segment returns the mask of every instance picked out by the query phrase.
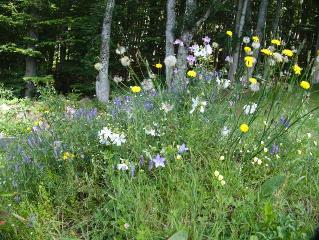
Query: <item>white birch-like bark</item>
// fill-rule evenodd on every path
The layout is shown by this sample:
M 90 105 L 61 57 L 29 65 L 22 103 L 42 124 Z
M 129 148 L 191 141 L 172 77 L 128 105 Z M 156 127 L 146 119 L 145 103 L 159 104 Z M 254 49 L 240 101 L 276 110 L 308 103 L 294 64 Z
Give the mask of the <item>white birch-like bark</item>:
M 176 0 L 167 0 L 167 13 L 166 32 L 166 57 L 170 56 L 174 56 L 174 46 L 175 36 L 174 32 L 176 23 L 176 11 L 175 13 Z M 172 88 L 173 74 L 173 67 L 171 66 L 165 66 L 166 68 L 166 81 L 168 88 Z
M 113 9 L 115 4 L 115 0 L 108 0 L 107 3 L 106 7 L 103 21 L 103 25 L 101 37 L 101 44 L 100 57 L 101 69 L 97 78 L 96 85 L 96 95 L 99 101 L 106 103 L 108 102 L 110 93 L 110 83 L 108 75 L 109 69 L 109 48 L 110 42 L 111 28 Z

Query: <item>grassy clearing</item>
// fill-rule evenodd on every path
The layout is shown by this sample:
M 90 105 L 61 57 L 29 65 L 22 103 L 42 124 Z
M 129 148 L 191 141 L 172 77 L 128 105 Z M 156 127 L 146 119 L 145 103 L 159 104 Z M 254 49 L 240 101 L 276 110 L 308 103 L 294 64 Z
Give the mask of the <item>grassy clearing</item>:
M 307 102 L 298 87 L 288 94 L 280 94 L 268 115 L 275 90 L 265 90 L 265 96 L 258 103 L 259 108 L 256 113 L 245 115 L 242 110 L 244 104 L 256 102 L 262 94 L 242 95 L 234 105 L 229 105 L 235 94 L 243 91 L 235 87 L 232 91 L 218 90 L 213 82 L 196 84 L 188 95 L 179 95 L 163 92 L 154 96 L 148 94 L 121 96 L 109 107 L 98 106 L 97 115 L 93 111 L 94 103 L 81 103 L 54 96 L 47 97 L 36 103 L 25 101 L 11 102 L 1 101 L 11 106 L 10 110 L 1 115 L 1 129 L 6 135 L 18 137 L 16 143 L 2 152 L 1 186 L 2 190 L 1 205 L 4 212 L 1 217 L 6 223 L 0 226 L 2 236 L 6 239 L 166 239 L 178 231 L 185 231 L 191 239 L 308 239 L 317 223 L 319 190 L 317 184 L 319 177 L 318 152 L 318 112 L 313 113 L 287 130 L 280 123 L 280 118 L 285 115 L 291 122 L 319 104 L 317 93 Z M 113 145 L 105 146 L 99 142 L 98 133 L 104 126 L 116 133 L 124 133 L 126 141 L 119 146 Z M 192 99 L 197 96 L 207 103 L 203 114 L 198 107 L 191 115 Z M 152 161 L 158 155 L 165 158 L 165 167 L 155 167 Z M 244 122 L 249 123 L 249 133 L 244 134 L 239 131 L 239 125 Z M 231 130 L 227 138 L 220 135 L 225 125 Z M 178 145 L 186 144 L 188 151 L 178 154 Z M 119 164 L 127 165 L 128 170 L 119 170 Z M 170 103 L 174 107 L 165 114 Z M 279 148 L 278 153 L 270 153 L 276 150 L 274 144 Z M 265 131 L 265 120 L 270 127 Z M 301 111 L 294 111 L 301 104 Z

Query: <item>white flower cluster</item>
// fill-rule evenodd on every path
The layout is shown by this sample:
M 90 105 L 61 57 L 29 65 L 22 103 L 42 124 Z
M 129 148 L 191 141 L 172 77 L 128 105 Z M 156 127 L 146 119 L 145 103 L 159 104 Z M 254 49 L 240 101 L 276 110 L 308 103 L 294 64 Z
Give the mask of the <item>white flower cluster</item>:
M 227 79 L 224 79 L 216 78 L 216 81 L 219 88 L 227 89 L 231 84 L 231 81 Z
M 152 79 L 148 78 L 149 79 L 144 79 L 141 83 L 141 85 L 144 91 L 150 91 L 154 90 L 154 85 Z
M 192 98 L 192 108 L 190 112 L 191 115 L 196 109 L 200 109 L 199 110 L 202 114 L 205 110 L 205 106 L 206 108 L 207 102 L 205 101 L 201 101 L 199 97 L 197 96 L 196 98 Z
M 213 52 L 213 51 L 212 47 L 208 44 L 204 45 L 205 46 L 200 46 L 196 44 L 191 47 L 191 51 L 192 51 L 195 57 L 201 57 L 206 58 L 210 56 Z
M 162 110 L 166 113 L 167 113 L 173 110 L 174 107 L 175 106 L 166 102 L 163 102 L 160 109 Z
M 158 124 L 154 122 L 153 121 L 153 125 L 154 127 L 148 125 L 143 128 L 145 130 L 145 134 L 147 135 L 154 136 L 161 136 L 161 133 L 159 129 L 158 128 Z
M 224 179 L 223 175 L 221 175 L 219 171 L 216 170 L 214 173 L 215 177 L 219 180 L 222 186 L 224 186 L 226 183 Z
M 257 107 L 257 105 L 258 104 L 254 103 L 250 105 L 244 105 L 243 109 L 245 114 L 247 115 L 252 114 L 256 111 Z
M 105 127 L 98 133 L 99 141 L 100 143 L 105 145 L 109 145 L 114 144 L 112 145 L 120 146 L 126 142 L 126 139 L 124 134 L 123 133 L 117 134 L 119 133 L 113 133 L 109 128 Z
M 226 126 L 225 125 L 221 131 L 221 135 L 224 137 L 228 136 L 230 132 L 230 129 Z

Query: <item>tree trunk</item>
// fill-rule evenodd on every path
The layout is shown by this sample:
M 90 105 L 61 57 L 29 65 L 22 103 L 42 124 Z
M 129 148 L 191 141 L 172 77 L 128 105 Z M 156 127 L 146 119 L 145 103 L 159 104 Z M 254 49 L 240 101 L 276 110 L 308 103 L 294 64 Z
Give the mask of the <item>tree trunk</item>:
M 36 58 L 32 56 L 26 56 L 25 61 L 26 65 L 25 72 L 25 77 L 35 77 L 37 74 L 37 65 Z M 27 81 L 26 86 L 25 93 L 25 97 L 29 97 L 28 98 L 32 97 L 32 95 L 35 89 L 35 86 L 32 81 Z M 38 36 L 35 30 L 34 31 L 33 29 L 29 31 L 28 36 L 29 37 L 33 39 L 34 41 L 38 40 Z M 35 49 L 35 45 L 34 43 L 30 43 L 28 46 L 28 48 Z
M 258 20 L 256 30 L 256 34 L 259 38 L 261 45 L 262 47 L 262 43 L 264 35 L 264 30 L 266 22 L 267 15 L 268 1 L 269 0 L 262 0 L 259 7 Z M 251 77 L 254 71 L 256 63 L 253 67 L 248 69 L 248 77 Z M 258 61 L 259 51 L 259 49 L 256 49 L 253 56 L 255 57 L 256 61 Z
M 186 60 L 189 47 L 191 42 L 193 38 L 192 26 L 190 25 L 194 22 L 196 7 L 196 0 L 186 0 L 186 4 L 184 16 L 183 20 L 183 24 L 181 36 L 181 40 L 184 44 L 179 46 L 177 58 L 177 67 L 178 69 L 177 78 L 174 84 L 175 86 L 173 87 L 178 87 L 178 85 L 184 85 L 185 81 L 185 73 L 187 69 L 187 60 Z M 177 86 L 175 85 L 178 84 Z
M 101 47 L 100 54 L 101 70 L 99 71 L 99 75 L 97 76 L 96 87 L 96 95 L 99 101 L 106 103 L 108 102 L 110 93 L 110 84 L 108 76 L 109 64 L 109 46 L 110 42 L 111 28 L 113 9 L 115 4 L 115 0 L 108 0 L 106 7 L 105 12 L 101 37 Z
M 267 11 L 269 0 L 262 0 L 259 7 L 258 19 L 256 31 L 256 35 L 259 37 L 260 41 L 261 42 L 262 42 L 264 34 L 264 29 L 266 22 L 267 15 Z
M 167 13 L 166 32 L 166 57 L 170 56 L 174 56 L 174 44 L 175 36 L 174 32 L 176 21 L 176 14 L 175 10 L 176 2 L 175 0 L 167 0 Z M 166 81 L 168 88 L 172 88 L 173 72 L 173 67 L 171 66 L 166 66 Z
M 183 24 L 181 36 L 181 40 L 184 44 L 179 46 L 177 57 L 177 67 L 178 71 L 176 75 L 176 79 L 174 79 L 173 86 L 175 89 L 176 87 L 183 88 L 186 83 L 185 78 L 187 67 L 187 54 L 196 29 L 200 27 L 207 19 L 211 13 L 211 7 L 209 7 L 204 15 L 197 21 L 195 21 L 196 4 L 196 0 L 186 0 L 186 6 L 184 15 L 183 20 Z
M 247 7 L 245 24 L 246 26 L 247 32 L 251 33 L 250 34 L 251 36 L 252 26 L 252 5 L 251 7 L 252 3 L 251 0 L 248 0 Z
M 237 37 L 239 30 L 241 17 L 242 13 L 243 5 L 244 1 L 242 0 L 238 0 L 238 4 L 237 2 L 238 6 L 236 15 L 235 26 L 235 34 Z
M 234 81 L 236 72 L 237 70 L 240 52 L 241 44 L 241 39 L 244 25 L 245 21 L 246 12 L 247 8 L 248 0 L 240 0 L 239 3 L 238 11 L 240 11 L 240 16 L 239 21 L 236 25 L 237 36 L 235 50 L 234 48 L 233 55 L 233 62 L 230 69 L 228 77 L 229 80 Z M 240 9 L 240 4 L 243 7 L 241 8 Z
M 315 62 L 314 64 L 312 74 L 313 72 L 313 84 L 319 84 L 319 23 L 318 21 L 317 34 L 317 39 L 315 53 L 316 57 Z
M 277 0 L 277 3 L 276 10 L 273 23 L 272 28 L 272 36 L 275 37 L 276 37 L 278 29 L 279 23 L 281 12 L 282 4 L 282 0 Z

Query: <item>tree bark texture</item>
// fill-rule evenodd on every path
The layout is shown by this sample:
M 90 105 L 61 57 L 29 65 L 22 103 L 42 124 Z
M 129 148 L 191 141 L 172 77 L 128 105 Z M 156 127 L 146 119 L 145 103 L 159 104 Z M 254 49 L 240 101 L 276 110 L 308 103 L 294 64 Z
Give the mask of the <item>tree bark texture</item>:
M 99 101 L 106 103 L 108 102 L 110 93 L 110 83 L 108 74 L 109 70 L 109 54 L 110 48 L 109 50 L 111 31 L 112 16 L 115 3 L 115 0 L 108 0 L 107 3 L 104 16 L 102 32 L 101 37 L 101 44 L 100 57 L 101 69 L 97 78 L 96 85 L 96 95 Z

